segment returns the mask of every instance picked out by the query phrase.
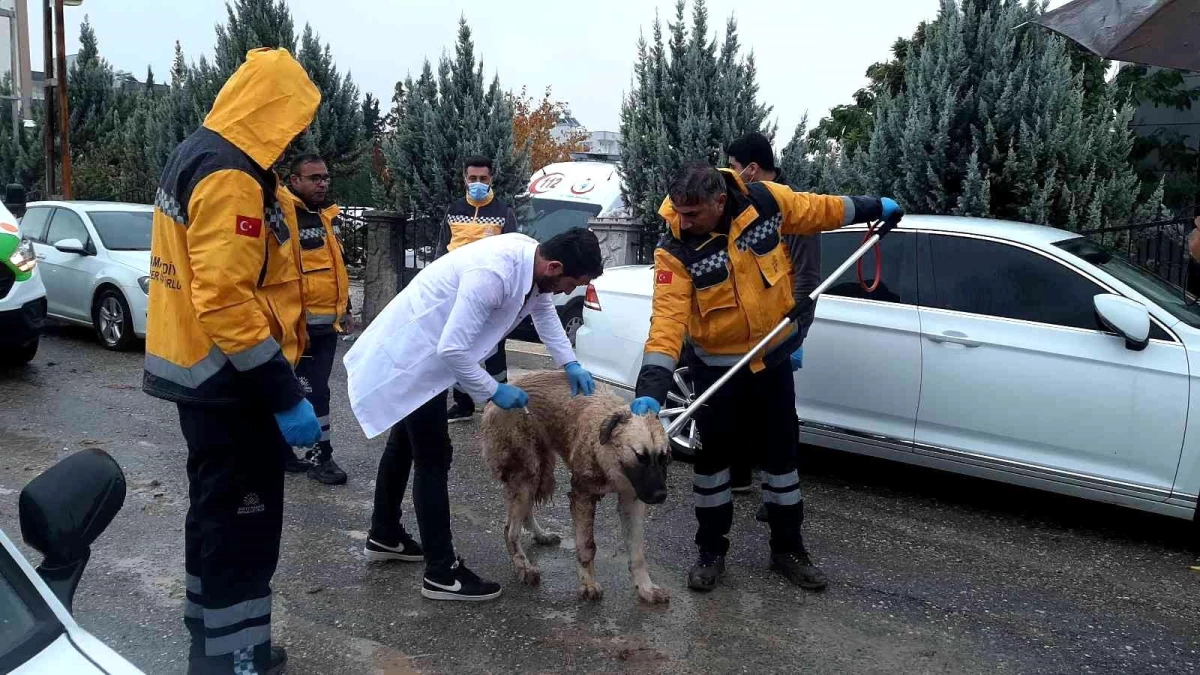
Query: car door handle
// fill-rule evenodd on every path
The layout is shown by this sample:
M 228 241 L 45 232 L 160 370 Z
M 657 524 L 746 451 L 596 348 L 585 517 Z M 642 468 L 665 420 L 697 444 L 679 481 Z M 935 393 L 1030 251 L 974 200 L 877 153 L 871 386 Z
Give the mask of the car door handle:
M 930 341 L 941 344 L 954 344 L 972 348 L 981 346 L 980 342 L 969 338 L 967 335 L 958 331 L 946 331 L 940 334 L 927 334 L 926 336 Z
M 45 254 L 38 254 L 34 257 L 38 260 L 45 260 Z

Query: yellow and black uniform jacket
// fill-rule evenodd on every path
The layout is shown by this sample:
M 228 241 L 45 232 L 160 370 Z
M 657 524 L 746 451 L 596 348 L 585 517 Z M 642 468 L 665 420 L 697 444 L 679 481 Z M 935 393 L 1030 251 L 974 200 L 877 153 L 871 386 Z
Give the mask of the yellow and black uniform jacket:
M 880 218 L 883 207 L 877 198 L 828 196 L 794 192 L 788 186 L 764 181 L 747 186 L 736 173 L 722 169 L 727 185 L 727 206 L 720 225 L 707 235 L 689 235 L 681 230 L 680 218 L 668 196 L 658 211 L 670 227 L 660 240 L 655 251 L 654 288 L 651 324 L 635 395 L 650 396 L 665 402 L 684 343 L 703 364 L 718 367 L 732 366 L 762 340 L 794 307 L 792 263 L 782 237 L 789 235 L 810 235 Z M 794 325 L 750 364 L 755 372 L 787 358 L 804 339 Z
M 318 210 L 311 210 L 302 199 L 284 185 L 278 189 L 278 198 L 290 228 L 299 232 L 300 266 L 303 282 L 305 312 L 309 333 L 319 330 L 342 330 L 341 322 L 349 309 L 349 282 L 344 260 L 342 245 L 339 238 L 341 225 L 340 207 L 334 204 Z
M 298 62 L 284 50 L 261 49 L 248 52 L 246 61 L 223 86 L 201 128 L 184 140 L 169 157 L 157 191 L 152 227 L 151 266 L 144 388 L 151 396 L 182 403 L 263 406 L 276 413 L 290 408 L 305 396 L 292 368 L 304 350 L 306 337 L 297 233 L 288 227 L 276 194 L 277 180 L 271 168 L 293 139 L 312 122 L 321 96 Z
M 509 206 L 495 197 L 491 190 L 482 201 L 475 201 L 469 195 L 458 199 L 450 205 L 443 219 L 439 234 L 437 253 L 437 258 L 461 246 L 490 236 L 518 231 L 518 223 L 514 210 Z

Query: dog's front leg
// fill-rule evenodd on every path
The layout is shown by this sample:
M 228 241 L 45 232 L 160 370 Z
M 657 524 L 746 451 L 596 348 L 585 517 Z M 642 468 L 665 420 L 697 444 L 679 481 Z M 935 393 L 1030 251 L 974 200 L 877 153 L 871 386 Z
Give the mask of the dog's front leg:
M 644 552 L 644 529 L 646 506 L 632 493 L 622 492 L 618 493 L 620 518 L 626 542 L 626 547 L 629 552 L 629 566 L 640 600 L 652 604 L 668 603 L 671 597 L 669 591 L 655 585 L 650 578 Z
M 599 497 L 572 489 L 569 496 L 572 519 L 575 527 L 577 560 L 581 585 L 579 592 L 581 597 L 588 600 L 601 600 L 603 593 L 602 589 L 595 579 L 594 563 L 596 550 L 594 535 L 594 522 L 596 506 Z

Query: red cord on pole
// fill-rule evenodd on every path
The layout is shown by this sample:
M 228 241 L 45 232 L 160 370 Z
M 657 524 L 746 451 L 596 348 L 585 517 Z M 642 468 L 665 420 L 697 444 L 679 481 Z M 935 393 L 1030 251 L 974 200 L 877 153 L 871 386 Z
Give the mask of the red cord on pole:
M 878 287 L 881 282 L 882 272 L 882 260 L 880 243 L 876 242 L 874 249 L 875 259 L 875 273 L 873 283 L 869 286 L 866 284 L 863 272 L 863 258 L 859 259 L 856 264 L 856 268 L 859 282 L 864 291 L 868 293 L 873 293 Z M 862 243 L 866 243 L 875 233 L 876 223 L 870 223 L 866 231 Z

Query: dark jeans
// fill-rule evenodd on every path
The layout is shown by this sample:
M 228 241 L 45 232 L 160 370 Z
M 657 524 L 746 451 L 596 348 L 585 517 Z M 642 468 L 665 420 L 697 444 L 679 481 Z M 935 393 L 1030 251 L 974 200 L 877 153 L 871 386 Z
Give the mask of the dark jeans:
M 403 530 L 400 521 L 402 500 L 411 470 L 415 467 L 413 479 L 413 502 L 427 567 L 438 572 L 448 570 L 455 560 L 450 523 L 448 488 L 448 474 L 452 461 L 452 447 L 448 431 L 447 413 L 444 393 L 434 397 L 394 426 L 391 430 L 378 468 L 370 537 L 382 543 L 395 546 Z
M 283 458 L 287 445 L 272 414 L 263 407 L 199 407 L 180 404 L 178 408 L 181 430 L 189 448 L 186 467 L 189 484 L 189 506 L 185 523 L 186 600 L 183 614 L 192 639 L 191 656 L 194 671 L 203 672 L 206 667 L 224 668 L 236 654 L 254 653 L 256 662 L 265 664 L 270 652 L 272 591 L 270 583 L 279 559 L 284 487 Z
M 337 346 L 338 335 L 332 326 L 310 326 L 308 327 L 309 343 L 296 368 L 296 373 L 307 393 L 307 398 L 312 405 L 320 423 L 322 431 L 321 439 L 317 447 L 319 461 L 329 460 L 332 453 L 331 438 L 329 381 L 334 364 Z
M 496 353 L 483 362 L 484 367 L 488 374 L 501 383 L 507 382 L 506 337 L 499 342 Z M 452 390 L 453 401 L 463 410 L 474 410 L 476 405 L 469 395 L 462 391 L 455 385 Z
M 803 505 L 797 468 L 798 429 L 794 407 L 795 390 L 790 363 L 786 361 L 755 374 L 745 368 L 728 381 L 695 416 L 702 443 L 694 464 L 694 503 L 698 526 L 695 542 L 702 552 L 727 553 L 733 516 L 731 466 L 735 455 L 749 455 L 748 465 L 762 468 L 762 500 L 767 505 L 771 536 L 770 543 L 773 553 L 803 552 L 801 531 Z M 690 365 L 697 394 L 707 390 L 727 369 L 707 366 L 692 361 Z

